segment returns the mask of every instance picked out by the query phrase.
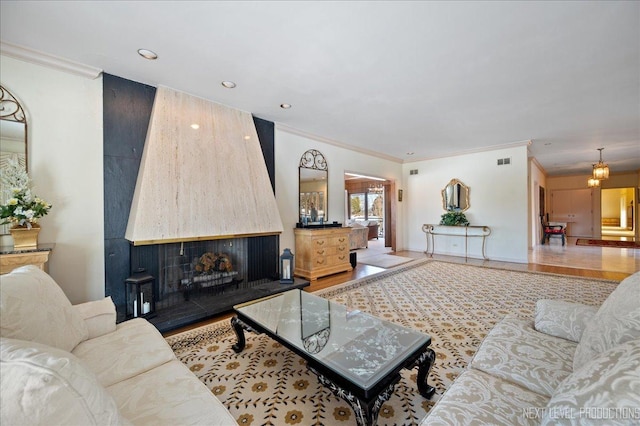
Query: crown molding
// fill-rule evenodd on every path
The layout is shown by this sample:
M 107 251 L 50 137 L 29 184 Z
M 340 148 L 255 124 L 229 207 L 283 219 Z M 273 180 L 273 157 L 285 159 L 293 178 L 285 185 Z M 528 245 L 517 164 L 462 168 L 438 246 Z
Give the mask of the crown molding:
M 314 140 L 331 145 L 352 151 L 391 161 L 398 163 L 403 163 L 402 159 L 370 150 L 357 147 L 309 133 L 280 124 L 276 123 L 276 129 L 288 133 Z
M 506 149 L 523 146 L 529 146 L 532 144 L 532 140 L 526 140 L 524 141 L 520 141 L 504 144 L 482 147 L 466 150 L 458 151 L 438 156 L 434 156 L 412 159 L 409 161 L 404 161 L 405 164 L 417 162 L 458 156 L 472 154 L 476 153 L 493 151 L 502 149 Z
M 90 79 L 95 79 L 102 73 L 101 69 L 89 66 L 65 59 L 42 52 L 2 41 L 0 41 L 0 54 L 17 59 L 51 68 Z

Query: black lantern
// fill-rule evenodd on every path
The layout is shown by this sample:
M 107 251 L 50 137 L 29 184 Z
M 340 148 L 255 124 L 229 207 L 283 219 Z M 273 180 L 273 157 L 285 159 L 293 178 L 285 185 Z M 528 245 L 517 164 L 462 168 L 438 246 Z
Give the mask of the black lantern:
M 155 315 L 154 289 L 154 276 L 141 271 L 134 274 L 125 280 L 126 288 L 125 297 L 126 295 L 126 314 L 127 318 L 146 317 L 151 317 Z
M 285 248 L 280 258 L 280 282 L 284 284 L 292 284 L 294 281 L 294 256 L 291 252 L 289 248 Z

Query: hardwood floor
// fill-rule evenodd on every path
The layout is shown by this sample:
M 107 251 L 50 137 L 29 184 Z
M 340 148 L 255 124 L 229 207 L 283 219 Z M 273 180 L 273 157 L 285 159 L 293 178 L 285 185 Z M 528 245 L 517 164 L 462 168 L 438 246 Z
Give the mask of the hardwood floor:
M 525 264 L 477 259 L 438 255 L 434 255 L 432 259 L 472 265 L 495 267 L 524 271 L 544 272 L 592 278 L 599 278 L 620 281 L 635 272 L 640 270 L 640 250 L 634 249 L 599 247 L 577 246 L 575 238 L 569 237 L 564 247 L 559 241 L 553 241 L 548 244 L 537 246 L 529 252 L 529 262 Z M 386 270 L 382 268 L 359 263 L 351 272 L 346 272 L 320 278 L 307 287 L 306 291 L 316 291 L 374 274 Z M 391 253 L 389 248 L 384 248 L 384 240 L 371 240 L 368 248 L 359 250 L 366 250 L 367 257 L 375 253 L 417 258 L 427 258 L 426 253 L 413 251 L 400 251 Z M 232 317 L 232 312 L 193 325 L 165 333 L 165 337 L 213 322 Z

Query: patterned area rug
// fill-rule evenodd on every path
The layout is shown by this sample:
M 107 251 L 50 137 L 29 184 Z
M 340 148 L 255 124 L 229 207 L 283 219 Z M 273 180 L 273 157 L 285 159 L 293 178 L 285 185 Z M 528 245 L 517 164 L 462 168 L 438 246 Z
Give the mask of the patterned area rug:
M 598 305 L 613 291 L 618 282 L 562 276 L 550 274 L 521 272 L 428 260 L 409 263 L 372 276 L 315 293 L 332 300 L 431 335 L 437 358 L 429 377 L 429 384 L 436 386 L 436 395 L 429 401 L 421 397 L 416 388 L 417 369 L 402 372 L 402 378 L 390 400 L 384 404 L 379 416 L 378 425 L 417 425 L 441 395 L 468 364 L 482 340 L 498 320 L 509 314 L 529 319 L 533 318 L 536 300 L 544 298 L 560 299 Z M 176 354 L 212 391 L 228 408 L 240 425 L 356 425 L 354 414 L 348 405 L 319 384 L 315 376 L 307 371 L 304 361 L 292 352 L 264 335 L 245 334 L 248 347 L 238 355 L 230 348 L 237 338 L 226 320 L 166 338 Z
M 587 246 L 611 247 L 632 248 L 640 248 L 640 243 L 631 241 L 604 240 L 590 239 L 576 239 L 576 245 Z

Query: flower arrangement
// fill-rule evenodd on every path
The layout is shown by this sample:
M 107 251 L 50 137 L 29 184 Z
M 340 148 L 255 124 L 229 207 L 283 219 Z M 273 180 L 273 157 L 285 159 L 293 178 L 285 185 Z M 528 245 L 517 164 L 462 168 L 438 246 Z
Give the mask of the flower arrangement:
M 468 226 L 469 222 L 466 217 L 464 213 L 459 211 L 449 211 L 441 216 L 440 225 L 453 226 Z
M 48 213 L 52 206 L 44 200 L 32 194 L 32 183 L 24 167 L 20 166 L 17 160 L 11 159 L 2 173 L 2 183 L 4 187 L 10 189 L 12 197 L 8 199 L 5 204 L 0 205 L 0 217 L 2 225 L 11 223 L 15 227 L 25 227 L 29 229 L 36 226 L 38 219 L 44 216 Z
M 230 257 L 226 254 L 222 253 L 213 253 L 207 252 L 202 255 L 195 266 L 196 271 L 201 274 L 211 274 L 214 272 L 232 272 L 232 265 Z

